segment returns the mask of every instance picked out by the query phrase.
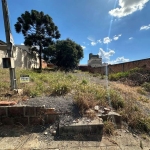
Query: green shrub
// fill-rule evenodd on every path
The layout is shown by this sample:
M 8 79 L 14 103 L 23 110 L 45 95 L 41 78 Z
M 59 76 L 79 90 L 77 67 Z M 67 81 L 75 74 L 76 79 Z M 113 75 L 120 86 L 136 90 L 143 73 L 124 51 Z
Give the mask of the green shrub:
M 52 95 L 58 96 L 67 94 L 68 93 L 72 90 L 71 89 L 68 85 L 64 84 L 58 84 L 53 88 L 52 93 Z
M 81 83 L 83 85 L 87 85 L 88 82 L 84 79 L 83 79 Z
M 110 94 L 109 97 L 110 95 L 110 100 L 112 107 L 116 109 L 117 110 L 120 108 L 124 108 L 124 103 L 123 98 L 119 95 L 121 94 L 119 94 L 113 90 L 111 90 L 109 94 Z
M 122 78 L 128 77 L 129 76 L 129 72 L 118 72 L 120 73 L 110 74 L 109 76 L 109 80 L 116 81 Z
M 142 83 L 142 87 L 148 92 L 150 92 L 150 83 L 146 82 L 143 84 Z
M 137 125 L 139 129 L 148 133 L 150 132 L 150 118 L 139 118 Z
M 114 123 L 108 120 L 109 121 L 105 121 L 104 123 L 104 127 L 103 130 L 104 134 L 113 135 L 115 128 Z
M 137 91 L 138 93 L 142 95 L 146 95 L 146 93 L 142 88 L 138 88 Z
M 94 72 L 93 77 L 97 77 L 101 75 L 97 73 L 95 73 Z
M 131 69 L 130 68 L 129 73 L 142 72 L 144 70 L 141 68 L 136 67 L 136 68 Z
M 41 95 L 41 93 L 39 91 L 35 90 L 31 90 L 30 93 L 31 98 L 32 97 L 36 97 Z

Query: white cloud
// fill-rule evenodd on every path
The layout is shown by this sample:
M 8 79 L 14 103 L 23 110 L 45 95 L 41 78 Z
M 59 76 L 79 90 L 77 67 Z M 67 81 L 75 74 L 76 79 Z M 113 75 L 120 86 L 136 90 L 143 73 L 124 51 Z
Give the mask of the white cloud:
M 95 42 L 91 42 L 91 45 L 94 46 L 98 43 Z
M 21 43 L 21 45 L 24 45 L 24 43 Z
M 102 43 L 101 39 L 96 41 L 98 42 L 96 43 Z
M 91 45 L 94 46 L 98 43 L 102 43 L 102 41 L 100 40 L 94 41 L 96 40 L 92 37 L 90 36 L 86 38 L 90 41 L 91 41 Z
M 108 59 L 109 60 L 111 55 L 112 57 L 115 53 L 115 51 L 110 49 L 109 50 L 108 52 L 105 51 L 101 48 L 100 47 L 98 55 L 104 59 Z
M 87 48 L 85 46 L 81 46 L 83 50 L 84 49 Z
M 115 40 L 118 40 L 119 38 L 119 36 L 120 38 L 122 34 L 118 34 L 120 35 L 116 35 L 112 38 Z
M 129 40 L 132 40 L 133 38 L 134 37 L 130 37 Z
M 88 35 L 87 39 L 93 42 L 94 41 L 96 40 L 92 37 L 90 35 L 89 37 Z
M 116 17 L 120 18 L 131 14 L 139 10 L 142 10 L 143 9 L 145 5 L 149 0 L 119 0 L 119 8 L 116 8 L 109 11 L 109 14 L 115 17 Z
M 103 43 L 106 44 L 110 43 L 110 42 L 113 40 L 108 37 L 106 37 L 103 39 Z
M 90 41 L 91 41 L 91 45 L 94 46 L 98 43 L 95 42 L 95 39 L 92 37 L 90 36 L 86 38 Z
M 120 57 L 119 57 L 115 60 L 107 62 L 110 64 L 116 64 L 120 63 L 127 62 L 130 60 L 125 58 L 124 57 L 124 56 Z
M 150 24 L 146 26 L 143 26 L 139 29 L 142 30 L 146 30 L 150 29 Z

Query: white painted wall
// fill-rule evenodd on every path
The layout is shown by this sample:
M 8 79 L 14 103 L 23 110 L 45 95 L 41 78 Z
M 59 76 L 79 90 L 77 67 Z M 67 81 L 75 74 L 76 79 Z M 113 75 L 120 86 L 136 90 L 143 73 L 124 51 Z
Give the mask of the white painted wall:
M 14 47 L 13 52 L 13 56 L 15 63 L 15 67 L 18 68 L 39 68 L 39 59 L 36 54 L 31 54 L 25 50 L 22 49 L 18 47 Z M 2 62 L 2 58 L 4 58 L 6 53 L 6 51 L 4 50 L 0 50 L 0 65 L 1 69 L 3 67 Z
M 94 67 L 98 67 L 102 66 L 102 59 L 100 58 L 90 58 L 92 59 L 88 60 L 88 66 Z

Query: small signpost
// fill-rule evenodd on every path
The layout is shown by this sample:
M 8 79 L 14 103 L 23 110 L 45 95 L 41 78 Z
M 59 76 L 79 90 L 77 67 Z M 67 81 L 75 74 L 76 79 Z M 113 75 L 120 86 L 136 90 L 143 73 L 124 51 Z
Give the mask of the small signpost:
M 20 75 L 20 83 L 26 83 L 30 82 L 30 80 L 29 75 Z

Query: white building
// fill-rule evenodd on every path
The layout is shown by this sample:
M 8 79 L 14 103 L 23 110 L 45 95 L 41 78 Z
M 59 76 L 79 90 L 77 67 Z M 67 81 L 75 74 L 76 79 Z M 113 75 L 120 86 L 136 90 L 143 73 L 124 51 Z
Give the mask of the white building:
M 99 57 L 99 55 L 93 55 L 91 52 L 89 55 L 88 66 L 95 67 L 101 67 L 102 65 L 102 59 L 103 58 Z
M 39 59 L 36 53 L 32 53 L 34 52 L 30 51 L 30 48 L 26 46 L 22 45 L 17 45 L 13 46 L 13 58 L 15 63 L 15 67 L 18 68 L 29 68 L 27 69 L 34 68 L 39 68 Z M 7 47 L 6 43 L 0 40 L 0 68 L 4 67 L 3 66 L 2 62 L 2 58 L 8 57 L 7 56 Z

